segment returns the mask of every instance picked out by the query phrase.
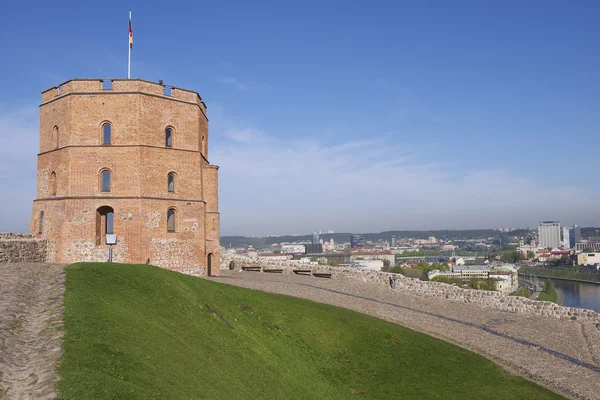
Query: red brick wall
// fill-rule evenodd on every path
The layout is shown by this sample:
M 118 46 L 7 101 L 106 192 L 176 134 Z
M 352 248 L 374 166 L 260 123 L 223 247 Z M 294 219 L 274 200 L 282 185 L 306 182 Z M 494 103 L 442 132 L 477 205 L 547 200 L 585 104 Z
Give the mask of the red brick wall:
M 207 255 L 213 253 L 213 274 L 218 274 L 219 245 L 219 229 L 217 167 L 206 163 L 208 144 L 208 121 L 205 115 L 206 108 L 198 95 L 190 91 L 174 89 L 171 96 L 164 96 L 162 85 L 137 80 L 114 80 L 112 90 L 102 90 L 100 80 L 74 80 L 61 85 L 60 95 L 55 87 L 42 94 L 43 103 L 40 108 L 40 154 L 38 158 L 38 194 L 32 210 L 31 232 L 38 237 L 48 239 L 51 261 L 68 263 L 79 261 L 107 261 L 108 245 L 96 245 L 96 210 L 104 205 L 114 209 L 114 231 L 120 240 L 113 250 L 113 261 L 143 263 L 149 259 L 152 264 L 175 270 L 206 269 Z M 101 192 L 100 171 L 105 168 L 111 170 L 111 192 Z M 176 232 L 167 232 L 167 209 L 176 208 Z M 111 145 L 102 145 L 102 125 L 109 121 L 112 127 Z M 165 147 L 165 127 L 173 128 L 173 148 Z M 50 196 L 49 183 L 51 172 L 56 172 L 56 196 Z M 171 171 L 175 173 L 175 193 L 168 192 L 168 175 Z M 45 212 L 43 233 L 38 235 L 39 217 L 41 211 Z M 59 127 L 58 149 L 52 132 L 55 125 Z

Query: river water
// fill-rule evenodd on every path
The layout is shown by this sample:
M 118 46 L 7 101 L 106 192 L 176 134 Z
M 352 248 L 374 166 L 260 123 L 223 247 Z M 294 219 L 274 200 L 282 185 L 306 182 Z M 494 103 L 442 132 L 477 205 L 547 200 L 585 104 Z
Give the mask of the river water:
M 559 299 L 563 299 L 563 306 L 591 309 L 600 313 L 600 284 L 587 283 L 555 279 L 552 280 L 559 295 Z

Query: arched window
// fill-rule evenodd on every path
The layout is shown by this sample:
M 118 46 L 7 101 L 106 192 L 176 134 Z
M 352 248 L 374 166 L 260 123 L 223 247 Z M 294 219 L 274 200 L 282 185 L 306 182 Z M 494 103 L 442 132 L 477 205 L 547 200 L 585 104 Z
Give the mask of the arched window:
M 110 192 L 111 190 L 111 175 L 109 170 L 104 170 L 102 171 L 101 172 L 101 180 L 100 184 L 102 193 L 103 192 Z
M 38 234 L 42 234 L 43 233 L 44 215 L 44 211 L 42 211 L 40 212 L 39 223 L 38 230 Z
M 55 125 L 53 128 L 52 139 L 52 144 L 56 147 L 54 148 L 58 148 L 59 144 L 59 130 L 58 126 Z
M 56 180 L 56 176 L 55 172 L 52 172 L 49 179 L 49 195 L 52 196 L 56 196 L 56 187 L 57 185 Z
M 112 128 L 110 123 L 104 123 L 102 126 L 102 136 L 103 140 L 102 143 L 106 145 L 107 144 L 111 144 L 111 134 Z
M 168 192 L 173 193 L 176 191 L 174 189 L 175 173 L 172 172 L 168 174 Z
M 106 244 L 106 234 L 114 234 L 114 211 L 111 207 L 103 206 L 97 209 L 96 218 L 96 245 Z
M 173 208 L 169 208 L 167 214 L 167 231 L 170 232 L 175 232 L 175 228 L 176 226 L 175 222 L 176 218 L 176 210 Z
M 165 129 L 165 146 L 168 147 L 173 147 L 173 129 L 169 127 Z

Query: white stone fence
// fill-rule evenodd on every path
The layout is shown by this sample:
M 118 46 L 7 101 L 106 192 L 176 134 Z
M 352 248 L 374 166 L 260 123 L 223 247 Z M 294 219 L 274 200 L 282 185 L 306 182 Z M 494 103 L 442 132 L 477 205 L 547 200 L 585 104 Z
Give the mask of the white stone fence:
M 467 303 L 482 307 L 496 309 L 519 314 L 529 314 L 567 320 L 600 323 L 600 314 L 592 310 L 561 306 L 551 302 L 531 300 L 520 296 L 511 296 L 500 292 L 466 289 L 439 282 L 421 281 L 414 278 L 409 278 L 399 274 L 383 272 L 361 271 L 355 269 L 308 264 L 295 261 L 273 261 L 252 259 L 222 252 L 221 259 L 221 269 L 228 269 L 232 260 L 235 265 L 235 270 L 240 271 L 242 266 L 259 266 L 270 269 L 283 269 L 284 274 L 292 274 L 295 269 L 310 270 L 314 272 L 331 273 L 332 279 L 348 279 L 378 285 L 385 285 L 391 288 L 391 280 L 395 278 L 395 290 L 412 293 L 417 295 L 440 298 Z

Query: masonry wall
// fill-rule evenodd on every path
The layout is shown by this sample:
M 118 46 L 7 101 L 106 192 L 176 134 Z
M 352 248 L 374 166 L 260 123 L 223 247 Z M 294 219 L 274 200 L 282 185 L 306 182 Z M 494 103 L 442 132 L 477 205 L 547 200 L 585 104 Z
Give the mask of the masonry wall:
M 268 266 L 268 268 L 282 268 L 286 274 L 293 274 L 293 269 L 310 269 L 317 272 L 327 272 L 332 274 L 332 279 L 343 279 L 359 281 L 379 286 L 385 286 L 391 290 L 405 292 L 420 296 L 432 297 L 472 304 L 480 307 L 497 309 L 518 314 L 529 314 L 560 319 L 596 323 L 600 322 L 600 313 L 591 310 L 561 306 L 551 302 L 530 300 L 519 296 L 510 296 L 501 292 L 465 289 L 439 282 L 422 281 L 397 274 L 382 272 L 365 272 L 347 268 L 324 266 L 318 266 L 290 261 L 273 261 L 257 260 L 225 253 L 221 259 L 221 269 L 228 269 L 231 261 L 235 262 L 236 270 L 240 271 L 242 266 Z M 396 278 L 396 289 L 391 289 L 390 279 Z
M 216 187 L 218 167 L 208 164 L 208 123 L 204 101 L 194 92 L 173 87 L 170 96 L 164 94 L 162 85 L 142 80 L 112 80 L 112 89 L 102 90 L 102 80 L 71 80 L 42 93 L 40 112 L 40 153 L 38 157 L 38 192 L 32 209 L 31 232 L 36 238 L 48 240 L 48 259 L 52 262 L 70 263 L 80 261 L 108 261 L 109 248 L 97 235 L 100 226 L 97 211 L 100 207 L 111 207 L 114 212 L 114 231 L 119 241 L 113 248 L 113 261 L 138 263 L 148 262 L 169 269 L 206 273 L 209 254 L 216 260 L 213 275 L 218 274 L 220 228 Z M 176 211 L 175 232 L 167 231 L 167 211 L 170 207 Z M 102 191 L 101 174 L 103 170 L 111 171 L 110 191 Z M 111 144 L 104 144 L 102 128 L 105 123 L 111 124 Z M 168 127 L 172 132 L 172 146 L 166 147 L 165 131 Z M 169 192 L 168 177 L 170 173 L 175 174 L 174 191 Z M 42 211 L 45 218 L 40 225 Z M 205 179 L 205 171 L 210 175 Z
M 10 233 L 0 233 L 0 263 L 39 263 L 47 261 L 47 241 L 42 239 L 37 239 L 33 236 Z

